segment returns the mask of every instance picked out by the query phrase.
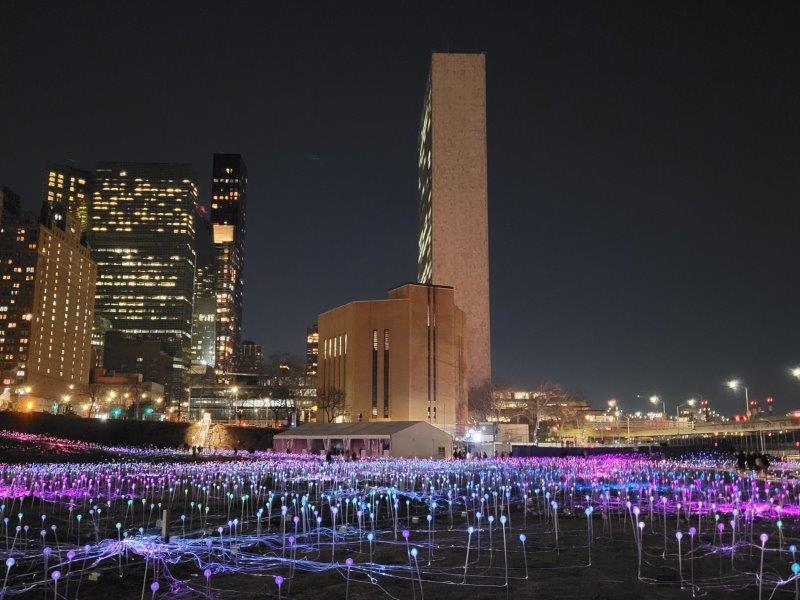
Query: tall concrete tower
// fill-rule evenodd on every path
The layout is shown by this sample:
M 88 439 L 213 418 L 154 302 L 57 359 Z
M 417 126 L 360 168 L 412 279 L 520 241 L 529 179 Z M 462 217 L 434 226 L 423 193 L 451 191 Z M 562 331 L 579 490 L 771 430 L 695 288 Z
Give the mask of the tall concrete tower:
M 491 382 L 488 228 L 485 54 L 433 53 L 424 103 L 419 137 L 418 178 L 419 202 L 418 277 L 420 283 L 454 286 L 455 304 L 466 313 L 466 365 L 468 388 L 473 389 Z M 432 326 L 435 341 L 435 322 Z

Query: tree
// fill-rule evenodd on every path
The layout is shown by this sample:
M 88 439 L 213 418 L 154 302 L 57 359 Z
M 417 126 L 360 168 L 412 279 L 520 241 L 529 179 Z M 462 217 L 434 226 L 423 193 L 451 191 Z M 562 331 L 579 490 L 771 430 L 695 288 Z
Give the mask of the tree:
M 469 420 L 474 423 L 487 421 L 491 420 L 496 422 L 500 420 L 503 403 L 502 393 L 499 387 L 491 383 L 487 383 L 482 386 L 471 388 L 468 394 L 468 402 Z
M 563 423 L 575 419 L 583 402 L 580 396 L 564 389 L 560 384 L 549 382 L 541 382 L 530 394 L 524 402 L 524 407 L 519 409 L 515 417 L 527 421 L 530 428 L 530 439 L 535 443 L 538 439 L 538 435 L 541 424 L 546 421 L 557 421 Z
M 338 417 L 345 414 L 345 394 L 342 390 L 335 388 L 322 388 L 317 391 L 317 402 L 318 412 L 322 412 L 327 423 L 331 423 Z

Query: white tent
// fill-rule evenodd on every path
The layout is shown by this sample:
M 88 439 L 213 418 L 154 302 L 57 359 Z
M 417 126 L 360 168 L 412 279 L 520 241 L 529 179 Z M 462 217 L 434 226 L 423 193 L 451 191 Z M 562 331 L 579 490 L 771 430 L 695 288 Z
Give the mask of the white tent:
M 295 453 L 315 453 L 336 449 L 348 454 L 354 452 L 360 456 L 378 456 L 382 455 L 398 457 L 445 458 L 452 454 L 453 441 L 452 436 L 443 430 L 422 421 L 375 421 L 354 423 L 307 423 L 276 435 L 274 439 L 275 451 L 284 452 L 288 449 Z

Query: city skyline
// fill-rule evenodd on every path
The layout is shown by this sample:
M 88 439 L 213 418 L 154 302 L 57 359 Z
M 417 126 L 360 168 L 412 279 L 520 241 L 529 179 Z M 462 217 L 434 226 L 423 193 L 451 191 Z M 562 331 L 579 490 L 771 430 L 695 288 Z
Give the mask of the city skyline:
M 436 6 L 425 16 L 427 27 L 404 40 L 406 19 L 382 29 L 383 45 L 369 31 L 380 15 L 353 16 L 354 42 L 331 50 L 333 35 L 321 17 L 305 20 L 302 49 L 282 66 L 290 25 L 309 11 L 279 12 L 273 25 L 260 26 L 254 13 L 231 51 L 252 55 L 263 27 L 275 35 L 266 51 L 279 54 L 270 78 L 239 65 L 237 79 L 249 81 L 244 100 L 201 99 L 188 74 L 180 76 L 186 90 L 173 99 L 156 90 L 128 105 L 82 95 L 44 111 L 38 99 L 23 94 L 46 57 L 31 42 L 7 64 L 11 93 L 2 99 L 9 143 L 0 160 L 0 182 L 22 195 L 25 208 L 33 211 L 41 196 L 41 173 L 47 160 L 89 168 L 101 157 L 190 162 L 200 174 L 207 173 L 209 153 L 233 148 L 248 158 L 253 199 L 249 222 L 265 232 L 249 242 L 244 336 L 265 344 L 266 354 L 283 348 L 302 354 L 303 330 L 316 314 L 355 297 L 381 297 L 394 283 L 415 278 L 416 182 L 416 135 L 430 50 L 486 51 L 488 70 L 489 175 L 494 375 L 529 387 L 546 378 L 584 393 L 596 406 L 614 396 L 627 408 L 647 408 L 636 396 L 660 395 L 674 402 L 698 391 L 731 412 L 742 402 L 724 382 L 740 377 L 757 397 L 773 394 L 781 411 L 797 407 L 800 387 L 788 370 L 800 363 L 792 265 L 798 249 L 793 230 L 799 211 L 789 201 L 797 187 L 793 138 L 799 119 L 789 103 L 799 90 L 789 68 L 798 45 L 789 35 L 787 20 L 765 10 L 751 29 L 749 10 L 735 5 L 723 15 L 707 7 L 691 7 L 665 28 L 658 23 L 663 6 L 646 15 L 631 4 L 604 12 L 598 8 L 568 9 L 563 15 L 546 6 L 513 15 L 491 8 L 466 10 L 458 26 L 447 28 L 446 10 Z M 29 8 L 11 9 L 33 41 L 58 23 L 88 20 L 92 40 L 72 42 L 55 61 L 82 59 L 111 84 L 117 77 L 108 66 L 121 58 L 117 50 L 97 57 L 87 51 L 101 34 L 103 18 L 74 9 L 47 15 L 33 28 Z M 154 23 L 138 56 L 121 60 L 126 69 L 144 70 L 157 83 L 164 73 L 154 59 L 163 48 L 155 38 L 167 23 Z M 212 57 L 189 35 L 186 56 L 196 70 L 205 57 L 210 71 L 231 56 Z M 155 139 L 151 113 L 171 117 L 167 135 Z M 187 31 L 205 31 L 209 26 L 200 15 L 188 15 Z M 64 124 L 73 135 L 53 135 L 53 120 Z M 210 198 L 209 181 L 199 176 L 200 198 Z M 29 110 L 46 115 L 39 124 L 25 117 Z M 201 126 L 215 111 L 220 125 Z M 361 47 L 370 41 L 378 47 L 372 54 Z M 375 257 L 363 257 L 362 248 L 373 248 Z

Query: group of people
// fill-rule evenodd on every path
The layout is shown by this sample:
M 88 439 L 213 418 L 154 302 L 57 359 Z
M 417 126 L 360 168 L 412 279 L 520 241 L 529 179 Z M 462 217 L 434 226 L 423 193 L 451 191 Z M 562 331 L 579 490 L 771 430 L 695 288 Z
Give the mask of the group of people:
M 342 448 L 335 447 L 327 450 L 325 453 L 325 459 L 327 463 L 331 463 L 335 460 L 344 461 L 355 461 L 359 460 L 359 454 L 354 451 L 348 453 Z
M 760 452 L 749 452 L 746 454 L 740 450 L 737 455 L 737 469 L 744 471 L 749 471 L 766 472 L 770 465 L 768 458 Z
M 462 449 L 455 449 L 453 452 L 453 459 L 458 460 L 472 460 L 487 459 L 488 455 L 484 452 L 477 452 L 474 454 L 466 450 Z M 499 452 L 499 454 L 496 450 L 494 454 L 495 458 L 502 457 L 511 456 L 510 453 L 503 452 Z

